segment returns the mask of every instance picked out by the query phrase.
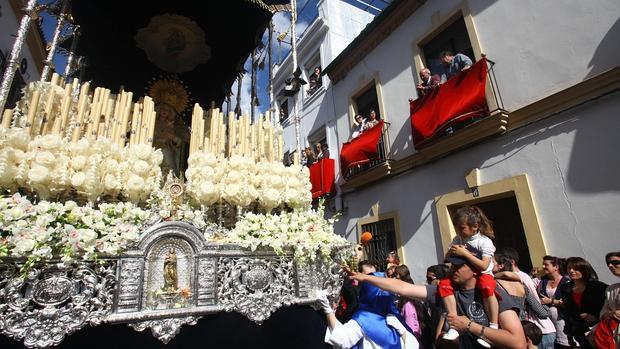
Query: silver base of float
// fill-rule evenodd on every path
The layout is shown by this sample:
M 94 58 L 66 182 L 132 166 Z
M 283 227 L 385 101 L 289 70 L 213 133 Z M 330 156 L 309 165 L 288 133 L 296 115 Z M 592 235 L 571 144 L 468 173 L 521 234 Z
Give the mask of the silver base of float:
M 334 298 L 339 292 L 344 278 L 338 261 L 345 259 L 347 246 L 334 250 L 330 261 L 319 258 L 312 262 L 297 263 L 291 254 L 280 255 L 268 250 L 249 251 L 234 245 L 208 243 L 201 232 L 189 224 L 181 222 L 164 222 L 153 225 L 133 247 L 118 257 L 84 261 L 67 265 L 58 260 L 37 264 L 24 275 L 19 272 L 25 260 L 4 260 L 0 267 L 0 333 L 23 342 L 29 348 L 43 348 L 58 345 L 64 338 L 87 325 L 95 326 L 107 323 L 127 323 L 137 331 L 149 330 L 157 338 L 166 344 L 178 334 L 183 325 L 195 325 L 202 315 L 235 311 L 260 325 L 280 307 L 314 303 L 314 289 L 327 289 Z M 171 289 L 165 275 L 167 256 L 173 248 L 175 256 L 174 267 L 175 286 Z

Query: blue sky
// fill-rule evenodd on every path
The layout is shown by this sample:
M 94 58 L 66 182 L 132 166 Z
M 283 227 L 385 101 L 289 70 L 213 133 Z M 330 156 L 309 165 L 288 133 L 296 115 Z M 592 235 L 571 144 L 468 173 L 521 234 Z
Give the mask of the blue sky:
M 274 63 L 277 63 L 278 58 L 284 59 L 290 51 L 290 45 L 283 43 L 279 46 L 275 38 L 278 34 L 287 31 L 290 27 L 290 13 L 276 13 L 273 18 L 275 32 L 273 38 L 273 47 Z M 297 6 L 298 12 L 298 19 L 296 29 L 298 38 L 304 35 L 302 34 L 308 26 L 318 15 L 318 11 L 317 4 L 320 0 L 298 0 Z M 267 64 L 265 64 L 265 69 L 258 72 L 257 79 L 257 91 L 260 105 L 256 110 L 261 113 L 268 109 L 269 100 L 267 88 L 268 88 L 268 71 Z M 341 0 L 376 15 L 379 13 L 379 9 L 384 9 L 390 0 Z M 244 66 L 247 73 L 244 77 L 242 84 L 242 110 L 249 113 L 250 109 L 250 101 L 251 59 L 249 56 Z M 51 41 L 56 24 L 56 18 L 46 13 L 42 14 L 43 21 L 42 25 L 44 34 L 47 41 Z M 54 60 L 56 70 L 62 74 L 66 66 L 67 56 L 62 54 L 56 53 Z M 266 45 L 268 41 L 268 33 L 263 34 L 263 41 Z M 52 0 L 43 0 L 38 3 L 46 4 L 53 2 Z M 237 92 L 236 82 L 232 87 L 233 94 Z M 234 109 L 235 103 L 235 98 L 233 95 L 233 102 L 232 106 Z M 63 33 L 68 33 L 70 29 L 66 28 Z M 290 41 L 290 35 L 286 40 Z

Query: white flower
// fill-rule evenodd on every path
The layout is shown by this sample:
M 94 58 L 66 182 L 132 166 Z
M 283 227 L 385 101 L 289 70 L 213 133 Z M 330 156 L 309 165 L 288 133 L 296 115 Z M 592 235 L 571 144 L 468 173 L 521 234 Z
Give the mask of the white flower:
M 55 150 L 60 147 L 61 141 L 61 139 L 58 135 L 54 134 L 49 134 L 37 138 L 36 140 L 35 138 L 35 144 L 43 149 L 48 150 Z
M 85 166 L 87 162 L 87 158 L 86 157 L 82 155 L 79 155 L 72 158 L 71 165 L 73 169 L 78 171 L 84 169 Z
M 151 167 L 147 162 L 142 160 L 137 160 L 139 161 L 134 162 L 132 168 L 135 173 L 140 175 L 144 175 L 148 173 L 151 168 Z
M 47 259 L 52 257 L 52 250 L 50 246 L 43 246 L 34 251 L 34 255 L 44 259 Z
M 35 240 L 30 238 L 24 238 L 18 240 L 15 245 L 15 248 L 13 249 L 13 253 L 19 256 L 21 256 L 27 253 L 28 252 L 32 251 L 35 246 Z
M 42 151 L 44 152 L 37 152 L 37 153 L 35 157 L 35 162 L 45 166 L 48 167 L 53 167 L 54 163 L 56 159 L 55 157 L 51 152 L 47 151 Z
M 131 149 L 133 153 L 134 154 L 141 160 L 148 160 L 150 157 L 153 150 L 153 149 L 150 145 L 144 144 L 136 144 L 138 145 L 134 145 Z
M 106 190 L 111 191 L 118 190 L 122 184 L 118 181 L 117 177 L 111 174 L 107 174 L 104 179 L 104 186 Z
M 72 143 L 70 144 L 69 149 L 71 153 L 78 154 L 86 154 L 90 148 L 90 143 L 88 139 L 87 138 L 83 138 L 78 141 L 79 142 Z
M 87 244 L 94 242 L 97 237 L 97 234 L 94 230 L 90 229 L 77 229 L 77 232 L 79 236 L 79 240 Z
M 78 189 L 81 188 L 84 183 L 86 179 L 86 174 L 83 172 L 75 172 L 71 177 L 71 184 L 73 187 Z
M 45 167 L 40 165 L 34 165 L 28 172 L 28 177 L 29 181 L 30 181 L 37 184 L 46 184 L 50 180 L 49 176 L 49 172 L 48 168 Z
M 25 129 L 21 128 L 12 128 L 8 134 L 7 143 L 12 147 L 17 149 L 26 150 L 30 141 L 30 135 Z
M 153 152 L 152 152 L 150 160 L 151 164 L 158 166 L 162 163 L 163 159 L 163 154 L 161 150 L 162 149 L 157 149 Z
M 143 190 L 145 183 L 144 179 L 142 177 L 135 175 L 131 175 L 131 176 L 127 182 L 127 189 L 132 192 L 139 192 Z

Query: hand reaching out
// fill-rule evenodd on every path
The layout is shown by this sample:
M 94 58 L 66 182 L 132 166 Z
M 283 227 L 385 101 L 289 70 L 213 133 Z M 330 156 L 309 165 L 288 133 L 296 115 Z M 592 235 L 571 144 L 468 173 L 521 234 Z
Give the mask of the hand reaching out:
M 326 314 L 333 313 L 334 311 L 331 305 L 331 303 L 327 297 L 328 295 L 328 291 L 324 289 L 322 290 L 317 290 L 315 295 L 317 299 L 318 304 Z

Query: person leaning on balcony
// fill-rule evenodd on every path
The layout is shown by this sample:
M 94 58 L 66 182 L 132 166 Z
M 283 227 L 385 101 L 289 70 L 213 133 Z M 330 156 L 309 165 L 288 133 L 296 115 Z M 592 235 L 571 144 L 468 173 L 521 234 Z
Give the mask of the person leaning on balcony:
M 462 71 L 469 69 L 473 63 L 471 59 L 467 56 L 461 53 L 455 55 L 450 51 L 444 51 L 440 53 L 439 58 L 442 64 L 443 70 L 441 77 L 441 82 L 444 83 L 455 75 Z
M 329 150 L 327 144 L 321 144 L 320 142 L 315 145 L 315 148 L 318 155 L 317 156 L 317 161 L 321 161 L 322 159 L 326 159 L 330 157 Z
M 431 75 L 431 71 L 427 68 L 423 68 L 419 74 L 420 79 L 420 83 L 416 85 L 416 89 L 419 97 L 420 98 L 426 95 L 432 91 L 436 87 L 440 85 L 441 78 L 438 74 Z
M 312 147 L 309 146 L 305 148 L 305 155 L 306 159 L 305 164 L 308 168 L 309 167 L 315 163 L 317 161 L 316 156 L 313 150 L 312 151 Z
M 355 118 L 355 123 L 356 125 L 352 134 L 350 141 L 358 137 L 363 133 L 365 126 L 366 120 L 360 114 L 356 114 L 354 120 Z
M 364 126 L 363 129 L 365 131 L 372 128 L 378 124 L 379 122 L 376 112 L 374 109 L 370 109 L 369 113 L 369 117 Z

